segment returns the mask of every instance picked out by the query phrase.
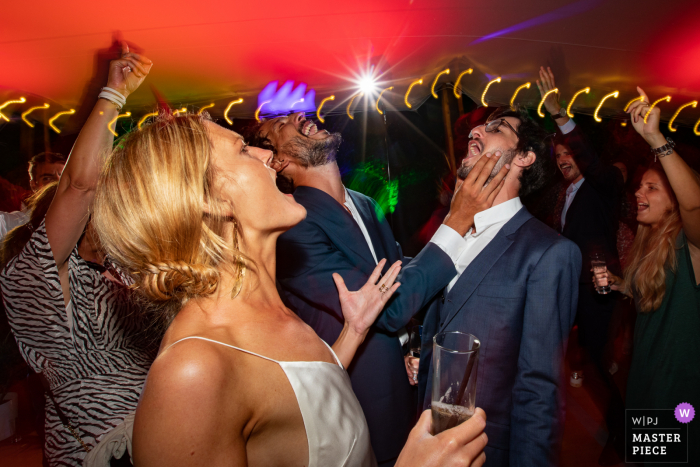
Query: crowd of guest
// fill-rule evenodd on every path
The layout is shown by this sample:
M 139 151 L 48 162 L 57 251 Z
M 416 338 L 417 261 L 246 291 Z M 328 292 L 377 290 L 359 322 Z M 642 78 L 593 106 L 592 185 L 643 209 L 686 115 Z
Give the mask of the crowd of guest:
M 624 161 L 605 164 L 583 129 L 567 116 L 557 97 L 554 73 L 542 67 L 538 86 L 558 130 L 550 135 L 524 109 L 505 107 L 479 113 L 462 142 L 459 168 L 445 187 L 444 208 L 418 255 L 406 258 L 376 200 L 344 187 L 336 158 L 343 135 L 322 130 L 302 112 L 266 119 L 240 135 L 214 123 L 206 114 L 174 114 L 164 108 L 152 122 L 116 141 L 108 124 L 147 77 L 154 63 L 124 46 L 121 56 L 110 63 L 109 78 L 68 157 L 42 152 L 29 165 L 31 193 L 8 185 L 14 199 L 1 214 L 0 288 L 7 318 L 21 355 L 43 383 L 46 396 L 45 458 L 48 465 L 195 465 L 503 466 L 558 465 L 564 421 L 566 383 L 578 388 L 594 377 L 604 383 L 608 440 L 599 464 L 612 465 L 624 459 L 624 408 L 672 408 L 682 401 L 700 405 L 700 284 L 700 179 L 659 130 L 660 114 L 645 94 L 628 109 L 630 123 L 655 155 L 636 186 Z M 435 435 L 431 432 L 430 408 L 434 372 L 433 337 L 442 332 L 469 332 L 480 339 L 475 412 L 467 422 Z M 629 324 L 635 318 L 631 368 L 625 396 L 613 377 L 619 367 L 610 346 Z M 419 315 L 423 325 L 420 359 L 405 357 L 407 330 Z M 525 201 L 548 187 L 539 210 L 529 213 Z M 697 442 L 689 450 L 690 462 L 700 460 Z M 591 258 L 604 261 L 606 268 L 592 272 Z M 293 189 L 293 195 L 282 194 L 277 184 Z M 549 183 L 555 169 L 561 183 Z

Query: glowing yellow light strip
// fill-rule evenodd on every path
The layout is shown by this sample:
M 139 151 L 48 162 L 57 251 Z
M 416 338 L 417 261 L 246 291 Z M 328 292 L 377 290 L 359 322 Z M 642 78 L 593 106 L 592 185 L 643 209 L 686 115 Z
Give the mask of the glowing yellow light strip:
M 259 118 L 262 107 L 266 104 L 272 101 L 270 100 L 269 100 L 261 103 L 259 107 L 257 109 L 255 113 L 255 117 L 256 121 L 260 122 L 260 118 Z
M 35 110 L 40 109 L 47 109 L 51 106 L 47 103 L 46 102 L 43 106 L 39 106 L 33 107 L 26 111 L 26 112 L 22 113 L 21 117 L 24 121 L 29 127 L 34 128 L 34 124 L 31 123 L 26 117 Z
M 626 127 L 627 126 L 627 122 L 626 121 L 622 121 L 621 124 L 622 127 Z
M 624 109 L 624 112 L 628 112 L 627 111 L 631 105 L 633 103 L 639 100 L 644 101 L 644 97 L 643 96 L 639 96 L 629 101 L 626 105 Z
M 75 113 L 75 109 L 71 109 L 67 111 L 63 111 L 56 114 L 50 119 L 49 120 L 49 125 L 56 133 L 60 134 L 61 132 L 54 124 L 55 120 L 64 115 L 71 115 Z
M 696 135 L 700 136 L 699 125 L 700 127 L 700 118 L 696 123 L 693 129 L 695 135 Z
M 608 98 L 612 97 L 617 98 L 619 95 L 619 91 L 615 91 L 613 92 L 608 94 L 603 97 L 597 107 L 594 113 L 594 117 L 595 121 L 600 122 L 602 121 L 602 119 L 598 117 L 598 113 L 604 103 Z
M 554 88 L 543 95 L 541 100 L 538 106 L 537 111 L 538 115 L 542 118 L 546 117 L 545 116 L 541 109 L 546 99 L 550 94 L 558 92 L 558 88 Z
M 242 97 L 238 99 L 230 102 L 225 111 L 224 114 L 225 119 L 229 125 L 233 125 L 233 121 L 228 117 L 228 113 L 232 107 L 234 105 L 239 104 L 243 102 L 243 101 Z M 258 120 L 259 108 L 257 112 L 256 110 L 256 120 Z
M 571 99 L 566 111 L 567 115 L 570 119 L 574 117 L 574 115 L 571 111 L 573 105 L 576 99 L 580 94 L 584 93 L 588 94 L 590 91 L 590 87 L 586 87 L 576 92 Z
M 689 106 L 692 106 L 693 108 L 697 107 L 698 101 L 691 101 L 679 107 L 672 117 L 669 122 L 668 127 L 671 132 L 675 132 L 678 130 L 672 126 L 674 121 L 683 109 Z
M 391 87 L 385 88 L 385 89 L 381 91 L 375 104 L 375 107 L 376 109 L 380 115 L 383 115 L 383 113 L 380 109 L 379 107 L 379 103 L 381 99 L 384 92 L 392 90 L 394 88 L 392 85 Z
M 409 95 L 412 89 L 415 85 L 421 85 L 423 84 L 423 80 L 422 78 L 420 79 L 415 81 L 410 84 L 404 98 L 405 103 L 408 108 L 412 108 L 412 107 L 408 100 Z
M 4 103 L 0 106 L 0 111 L 9 105 L 19 103 L 25 103 L 26 101 L 27 100 L 23 97 L 19 98 L 21 99 L 15 100 L 9 100 Z M 0 114 L 0 118 L 1 118 L 9 122 L 9 118 L 5 116 L 1 111 Z
M 108 128 L 110 131 L 114 136 L 118 136 L 118 133 L 113 129 L 112 128 L 113 125 L 116 126 L 116 121 L 120 118 L 126 117 L 130 117 L 131 116 L 131 112 L 125 112 L 124 114 L 120 114 L 118 115 L 108 123 Z
M 655 101 L 649 108 L 647 112 L 644 117 L 644 123 L 647 123 L 648 116 L 649 116 L 653 108 L 659 103 L 663 101 L 670 102 L 672 96 L 668 95 L 664 97 Z
M 322 118 L 320 113 L 323 106 L 327 101 L 336 99 L 334 95 L 332 95 L 322 100 L 318 108 L 317 109 L 317 116 L 318 120 L 322 123 L 325 123 L 325 120 Z
M 211 104 L 205 106 L 199 109 L 201 110 L 198 111 L 198 115 L 201 115 L 203 111 L 204 111 L 209 108 L 211 108 L 215 106 L 215 103 L 211 103 Z
M 364 94 L 364 92 L 360 92 L 357 94 L 353 95 L 349 102 L 346 110 L 347 114 L 350 119 L 354 120 L 354 116 L 351 113 L 351 107 L 355 98 L 359 96 L 365 95 Z
M 510 101 L 510 106 L 512 107 L 514 106 L 514 102 L 518 94 L 521 90 L 526 88 L 529 89 L 532 83 L 528 82 L 527 82 L 516 89 Z
M 473 70 L 474 69 L 470 68 L 469 69 L 461 73 L 458 77 L 455 83 L 453 91 L 457 99 L 461 99 L 461 88 L 459 88 L 460 83 L 463 76 L 467 74 L 472 74 Z
M 143 116 L 138 122 L 137 126 L 139 130 L 140 130 L 145 123 L 148 118 L 159 115 L 158 114 L 157 110 L 156 112 L 149 113 Z
M 176 116 L 180 113 L 184 113 L 187 112 L 187 108 L 183 106 L 181 109 L 178 109 L 173 112 L 173 115 Z
M 302 103 L 304 102 L 304 98 L 302 98 L 299 100 L 294 102 L 290 107 L 290 109 L 294 107 L 295 104 Z
M 450 72 L 449 68 L 438 73 L 435 78 L 432 84 L 431 89 L 431 93 L 433 97 L 437 99 L 439 97 L 438 96 L 435 92 L 435 88 L 438 81 L 441 75 L 445 74 L 449 74 Z
M 500 83 L 501 81 L 501 76 L 497 78 L 492 80 L 488 82 L 482 94 L 481 98 L 481 102 L 484 107 L 488 107 L 488 105 L 485 101 L 485 97 L 488 90 L 490 86 L 494 83 Z

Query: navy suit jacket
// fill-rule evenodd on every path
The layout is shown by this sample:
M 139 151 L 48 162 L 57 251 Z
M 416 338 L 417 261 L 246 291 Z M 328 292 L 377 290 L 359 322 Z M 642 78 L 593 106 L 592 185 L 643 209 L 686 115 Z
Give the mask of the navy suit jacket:
M 446 286 L 457 272 L 449 256 L 431 242 L 413 260 L 404 257 L 378 204 L 367 196 L 348 190 L 369 234 L 378 260 L 387 259 L 384 272 L 397 260 L 403 260 L 403 268 L 398 280 L 402 284 L 373 326 L 348 369 L 354 391 L 362 407 L 369 426 L 372 445 L 378 462 L 398 457 L 414 421 L 416 407 L 415 394 L 408 382 L 401 345 L 396 331 L 407 324 L 408 320 Z M 295 200 L 307 209 L 307 216 L 301 223 L 281 235 L 277 244 L 277 277 L 285 302 L 329 344 L 333 344 L 341 332 L 344 321 L 332 273 L 337 272 L 342 276 L 349 290 L 357 290 L 365 284 L 376 265 L 368 245 L 358 225 L 344 207 L 323 191 L 309 187 L 298 187 L 294 194 Z
M 441 299 L 434 300 L 429 307 L 424 323 L 419 378 L 419 393 L 426 409 L 430 405 L 432 386 L 432 337 L 440 331 L 460 331 L 475 335 L 481 342 L 477 372 L 476 405 L 484 409 L 487 415 L 486 433 L 488 437 L 486 466 L 526 466 L 539 467 L 556 465 L 563 426 L 564 394 L 562 387 L 565 346 L 576 312 L 581 256 L 578 246 L 535 219 L 524 207 L 509 220 L 462 274 L 442 303 Z

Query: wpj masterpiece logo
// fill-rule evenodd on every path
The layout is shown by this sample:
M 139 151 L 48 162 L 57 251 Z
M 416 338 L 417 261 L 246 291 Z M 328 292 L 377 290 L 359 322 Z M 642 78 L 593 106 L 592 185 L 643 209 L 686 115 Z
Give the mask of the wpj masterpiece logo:
M 689 435 L 689 422 L 693 420 L 695 413 L 693 406 L 687 403 L 681 403 L 674 409 L 626 409 L 625 431 L 626 447 L 626 462 L 662 463 L 688 463 Z

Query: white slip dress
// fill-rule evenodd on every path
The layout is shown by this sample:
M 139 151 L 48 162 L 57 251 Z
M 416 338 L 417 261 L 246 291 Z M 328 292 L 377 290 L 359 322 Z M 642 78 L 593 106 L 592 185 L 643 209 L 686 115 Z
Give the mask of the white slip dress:
M 363 411 L 352 389 L 350 378 L 330 346 L 324 342 L 335 358 L 338 365 L 326 362 L 297 362 L 278 361 L 219 341 L 197 336 L 189 336 L 174 342 L 171 346 L 188 339 L 198 339 L 222 345 L 278 364 L 286 375 L 295 393 L 304 422 L 309 448 L 309 467 L 375 467 L 377 463 L 371 447 L 369 431 Z

